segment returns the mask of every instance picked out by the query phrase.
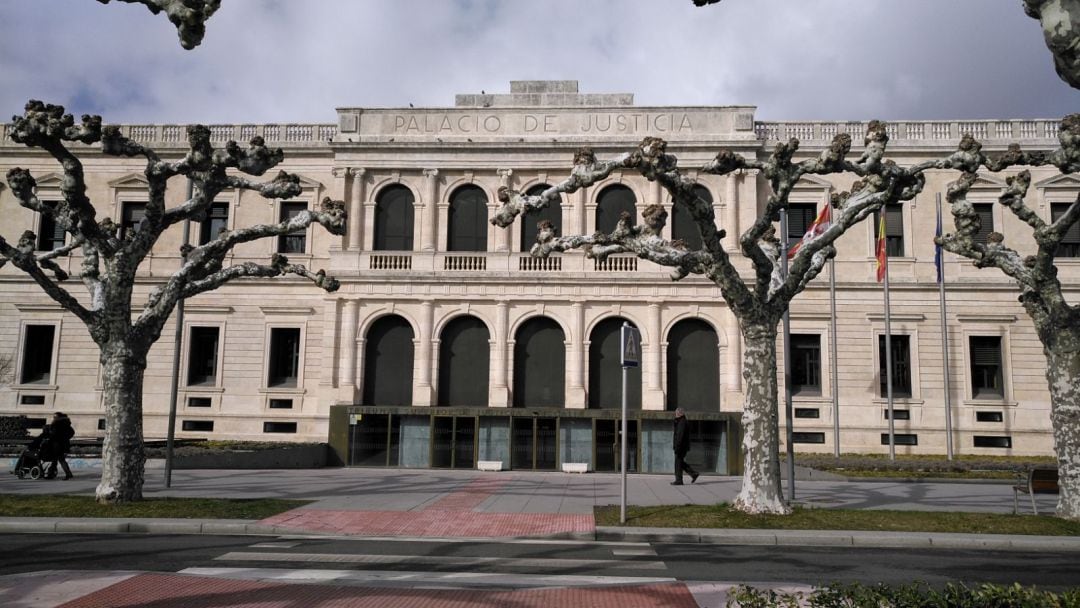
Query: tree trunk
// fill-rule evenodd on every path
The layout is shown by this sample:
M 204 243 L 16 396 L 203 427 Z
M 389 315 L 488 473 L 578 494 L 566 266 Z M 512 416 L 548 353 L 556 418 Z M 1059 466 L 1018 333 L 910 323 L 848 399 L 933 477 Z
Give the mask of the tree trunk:
M 1055 448 L 1059 469 L 1059 482 L 1060 492 L 1056 513 L 1058 517 L 1080 521 L 1080 328 L 1057 328 L 1054 341 L 1056 348 L 1044 347 L 1047 360 L 1047 377 L 1051 400 L 1051 416 Z
M 106 423 L 101 480 L 96 490 L 97 501 L 103 503 L 118 503 L 141 500 L 144 477 L 145 456 L 142 427 L 142 405 L 145 353 L 134 352 L 125 344 L 114 345 L 110 344 L 102 349 L 104 404 L 106 412 Z
M 743 372 L 746 393 L 742 421 L 744 437 L 743 442 L 744 470 L 742 488 L 734 503 L 735 509 L 752 514 L 786 514 L 791 512 L 782 495 L 779 458 L 778 403 L 776 346 L 776 322 L 766 322 L 742 323 L 742 330 L 745 346 L 743 361 Z

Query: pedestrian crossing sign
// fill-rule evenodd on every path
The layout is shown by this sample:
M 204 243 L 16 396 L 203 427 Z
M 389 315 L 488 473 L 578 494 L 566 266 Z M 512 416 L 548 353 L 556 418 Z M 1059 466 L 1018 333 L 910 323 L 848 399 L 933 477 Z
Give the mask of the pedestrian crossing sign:
M 637 329 L 625 323 L 621 329 L 621 363 L 622 367 L 639 367 L 640 361 L 640 334 Z

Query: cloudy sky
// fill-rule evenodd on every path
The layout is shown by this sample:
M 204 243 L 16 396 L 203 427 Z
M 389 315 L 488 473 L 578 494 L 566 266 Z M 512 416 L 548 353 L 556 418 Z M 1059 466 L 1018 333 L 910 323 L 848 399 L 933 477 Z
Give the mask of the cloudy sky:
M 455 92 L 507 92 L 511 79 L 577 79 L 583 92 L 632 92 L 637 105 L 756 105 L 758 120 L 1054 118 L 1080 110 L 1080 92 L 1070 89 L 1055 74 L 1037 22 L 1023 15 L 1021 0 L 728 0 L 708 8 L 694 8 L 689 0 L 231 0 L 210 20 L 204 44 L 192 51 L 181 50 L 172 24 L 141 6 L 85 0 L 0 0 L 0 115 L 18 114 L 29 97 L 64 104 L 72 113 L 100 113 L 109 122 L 334 122 L 334 107 L 450 106 Z

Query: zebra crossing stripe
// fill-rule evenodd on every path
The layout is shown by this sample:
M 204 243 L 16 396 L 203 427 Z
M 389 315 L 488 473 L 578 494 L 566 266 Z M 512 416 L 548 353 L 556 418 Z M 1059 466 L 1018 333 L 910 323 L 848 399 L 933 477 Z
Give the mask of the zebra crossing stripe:
M 612 568 L 628 570 L 667 570 L 666 565 L 661 561 L 648 561 L 601 559 L 478 557 L 352 554 L 315 553 L 251 552 L 228 552 L 214 559 L 220 561 L 327 563 L 341 563 L 375 565 L 396 565 L 409 566 L 422 565 L 476 568 L 493 566 L 513 568 L 524 568 L 544 570 L 555 569 Z
M 560 575 L 465 572 L 442 573 L 434 572 L 363 570 L 306 569 L 204 567 L 192 567 L 177 572 L 182 574 L 264 582 L 321 583 L 331 583 L 339 585 L 433 587 L 475 587 L 484 586 L 524 588 L 654 584 L 676 582 L 672 577 L 639 577 L 572 575 Z

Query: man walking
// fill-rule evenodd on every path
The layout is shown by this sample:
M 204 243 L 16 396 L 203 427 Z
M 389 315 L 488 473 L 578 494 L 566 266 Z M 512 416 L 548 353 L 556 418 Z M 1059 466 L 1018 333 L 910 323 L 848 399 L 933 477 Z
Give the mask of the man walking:
M 684 471 L 690 475 L 691 483 L 695 483 L 700 473 L 693 470 L 685 461 L 685 457 L 690 448 L 690 437 L 688 423 L 683 409 L 680 407 L 675 410 L 673 444 L 673 448 L 675 456 L 675 480 L 671 485 L 683 485 L 683 473 Z

